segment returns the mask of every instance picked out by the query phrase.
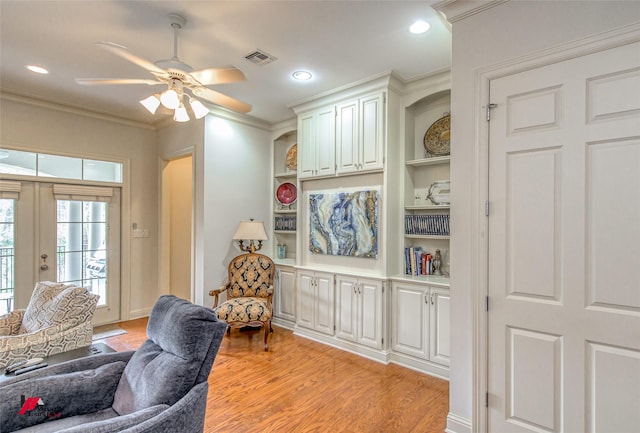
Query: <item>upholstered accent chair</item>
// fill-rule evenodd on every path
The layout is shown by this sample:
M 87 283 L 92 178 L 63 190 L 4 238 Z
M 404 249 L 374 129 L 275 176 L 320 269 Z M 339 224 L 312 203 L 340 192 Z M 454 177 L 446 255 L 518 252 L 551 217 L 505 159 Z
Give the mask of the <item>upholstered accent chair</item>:
M 43 357 L 71 350 L 91 344 L 93 332 L 91 321 L 94 315 L 99 296 L 91 293 L 85 288 L 67 284 L 44 281 L 36 284 L 27 308 L 13 311 L 0 317 L 0 368 L 20 360 L 36 357 Z
M 147 327 L 148 338 L 138 350 L 94 355 L 39 369 L 0 381 L 0 424 L 1 432 L 16 432 L 113 433 L 117 432 L 140 433 L 203 433 L 208 390 L 208 378 L 226 328 L 210 308 L 196 305 L 171 295 L 165 295 L 158 299 L 150 315 Z M 39 398 L 39 403 L 28 404 L 29 398 Z
M 275 264 L 269 257 L 258 253 L 247 253 L 234 258 L 228 266 L 228 283 L 216 290 L 211 290 L 209 294 L 214 297 L 213 309 L 217 313 L 217 317 L 228 324 L 227 332 L 230 333 L 230 328 L 255 327 L 264 327 L 264 350 L 268 351 L 268 336 L 272 331 L 271 322 L 272 318 L 273 286 L 275 271 Z M 219 305 L 219 296 L 226 291 L 227 300 Z

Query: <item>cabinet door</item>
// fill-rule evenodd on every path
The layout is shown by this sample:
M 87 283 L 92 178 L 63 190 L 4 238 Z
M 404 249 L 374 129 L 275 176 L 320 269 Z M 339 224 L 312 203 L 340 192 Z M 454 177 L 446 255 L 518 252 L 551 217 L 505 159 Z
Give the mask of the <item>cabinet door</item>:
M 406 354 L 415 356 L 424 359 L 428 359 L 429 352 L 428 341 L 429 314 L 428 295 L 429 293 L 428 288 L 422 286 L 398 283 L 394 283 L 392 291 L 392 316 L 393 350 Z
M 380 93 L 370 97 L 359 99 L 360 124 L 359 141 L 360 141 L 359 158 L 360 170 L 367 170 L 380 169 L 384 167 L 384 106 L 384 94 Z
M 298 173 L 299 178 L 313 177 L 316 167 L 316 119 L 313 113 L 304 113 L 299 116 L 298 123 L 299 142 L 298 145 L 299 160 Z
M 450 324 L 450 299 L 449 290 L 445 289 L 431 288 L 430 301 L 430 359 L 435 362 L 448 366 L 450 362 L 450 334 L 449 330 Z
M 296 301 L 295 284 L 295 270 L 288 268 L 281 268 L 277 270 L 277 278 L 275 294 L 275 309 L 274 313 L 276 316 L 286 320 L 295 321 L 296 317 L 295 312 Z
M 315 166 L 316 170 L 315 175 L 320 176 L 331 175 L 335 173 L 335 111 L 333 106 L 328 108 L 317 111 L 316 142 L 316 161 Z
M 358 293 L 359 286 L 355 279 L 338 276 L 336 284 L 337 297 L 336 310 L 336 336 L 354 342 L 358 340 L 357 329 L 358 321 L 357 317 L 358 311 L 358 301 L 360 297 Z
M 315 278 L 313 274 L 300 272 L 298 273 L 297 296 L 297 319 L 296 323 L 301 326 L 313 329 L 314 320 Z
M 344 173 L 358 171 L 360 163 L 360 151 L 358 131 L 359 131 L 358 112 L 359 106 L 358 101 L 353 101 L 337 106 L 336 138 L 337 164 L 337 173 Z
M 375 348 L 382 348 L 382 331 L 383 327 L 382 306 L 382 282 L 373 280 L 360 280 L 358 284 L 358 333 L 358 342 L 365 345 Z
M 332 274 L 316 273 L 315 276 L 315 322 L 314 327 L 317 331 L 332 335 L 334 334 L 334 282 Z

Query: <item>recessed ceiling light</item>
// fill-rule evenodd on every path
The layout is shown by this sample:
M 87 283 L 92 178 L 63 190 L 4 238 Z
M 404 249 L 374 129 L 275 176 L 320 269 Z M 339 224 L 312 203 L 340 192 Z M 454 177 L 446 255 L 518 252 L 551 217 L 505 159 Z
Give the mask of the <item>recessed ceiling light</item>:
M 307 71 L 299 70 L 300 71 L 295 71 L 292 75 L 293 78 L 297 80 L 304 81 L 309 80 L 313 77 L 311 73 Z
M 429 30 L 430 26 L 431 25 L 427 22 L 422 20 L 418 20 L 411 25 L 409 29 L 411 33 L 416 34 L 421 34 Z
M 26 65 L 26 68 L 31 71 L 40 74 L 48 74 L 49 72 L 49 71 L 41 67 L 33 65 Z

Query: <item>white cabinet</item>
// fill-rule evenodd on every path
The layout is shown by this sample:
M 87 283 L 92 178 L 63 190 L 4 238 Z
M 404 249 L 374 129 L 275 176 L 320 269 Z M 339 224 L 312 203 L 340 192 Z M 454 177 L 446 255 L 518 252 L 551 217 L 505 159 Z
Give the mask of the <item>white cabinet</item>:
M 334 106 L 330 106 L 301 114 L 298 119 L 299 157 L 298 177 L 301 179 L 306 178 L 333 175 L 335 172 L 335 110 Z
M 394 351 L 447 366 L 449 365 L 449 289 L 432 287 L 416 284 L 400 282 L 393 282 L 392 289 L 392 347 Z
M 288 324 L 294 324 L 296 320 L 296 274 L 294 268 L 285 266 L 277 266 L 274 286 L 274 317 L 283 321 Z
M 334 335 L 334 275 L 328 273 L 299 270 L 298 272 L 297 283 L 298 294 L 297 299 L 297 325 L 329 335 Z
M 384 164 L 384 93 L 377 93 L 341 104 L 337 106 L 336 140 L 337 166 L 336 172 L 339 174 L 382 169 Z
M 383 312 L 382 303 L 383 284 L 380 280 L 365 279 L 339 275 L 336 279 L 336 337 L 381 350 L 383 343 Z
M 384 114 L 385 92 L 377 92 L 369 95 L 337 104 L 333 104 L 298 114 L 298 129 L 300 162 L 298 171 L 299 179 L 331 176 L 337 174 L 344 174 L 356 172 L 382 170 L 384 166 L 385 123 Z
M 448 366 L 450 363 L 450 300 L 449 289 L 435 288 L 430 288 L 430 342 L 429 359 L 434 362 Z

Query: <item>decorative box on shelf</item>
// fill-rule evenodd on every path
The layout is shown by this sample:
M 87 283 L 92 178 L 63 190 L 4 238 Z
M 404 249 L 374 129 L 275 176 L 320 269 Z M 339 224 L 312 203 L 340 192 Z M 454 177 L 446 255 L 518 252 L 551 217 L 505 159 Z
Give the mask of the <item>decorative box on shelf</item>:
M 296 215 L 278 215 L 273 219 L 275 219 L 274 224 L 274 230 L 279 231 L 296 231 Z
M 449 236 L 449 214 L 429 214 L 427 215 L 405 215 L 405 234 L 408 235 L 445 236 Z

